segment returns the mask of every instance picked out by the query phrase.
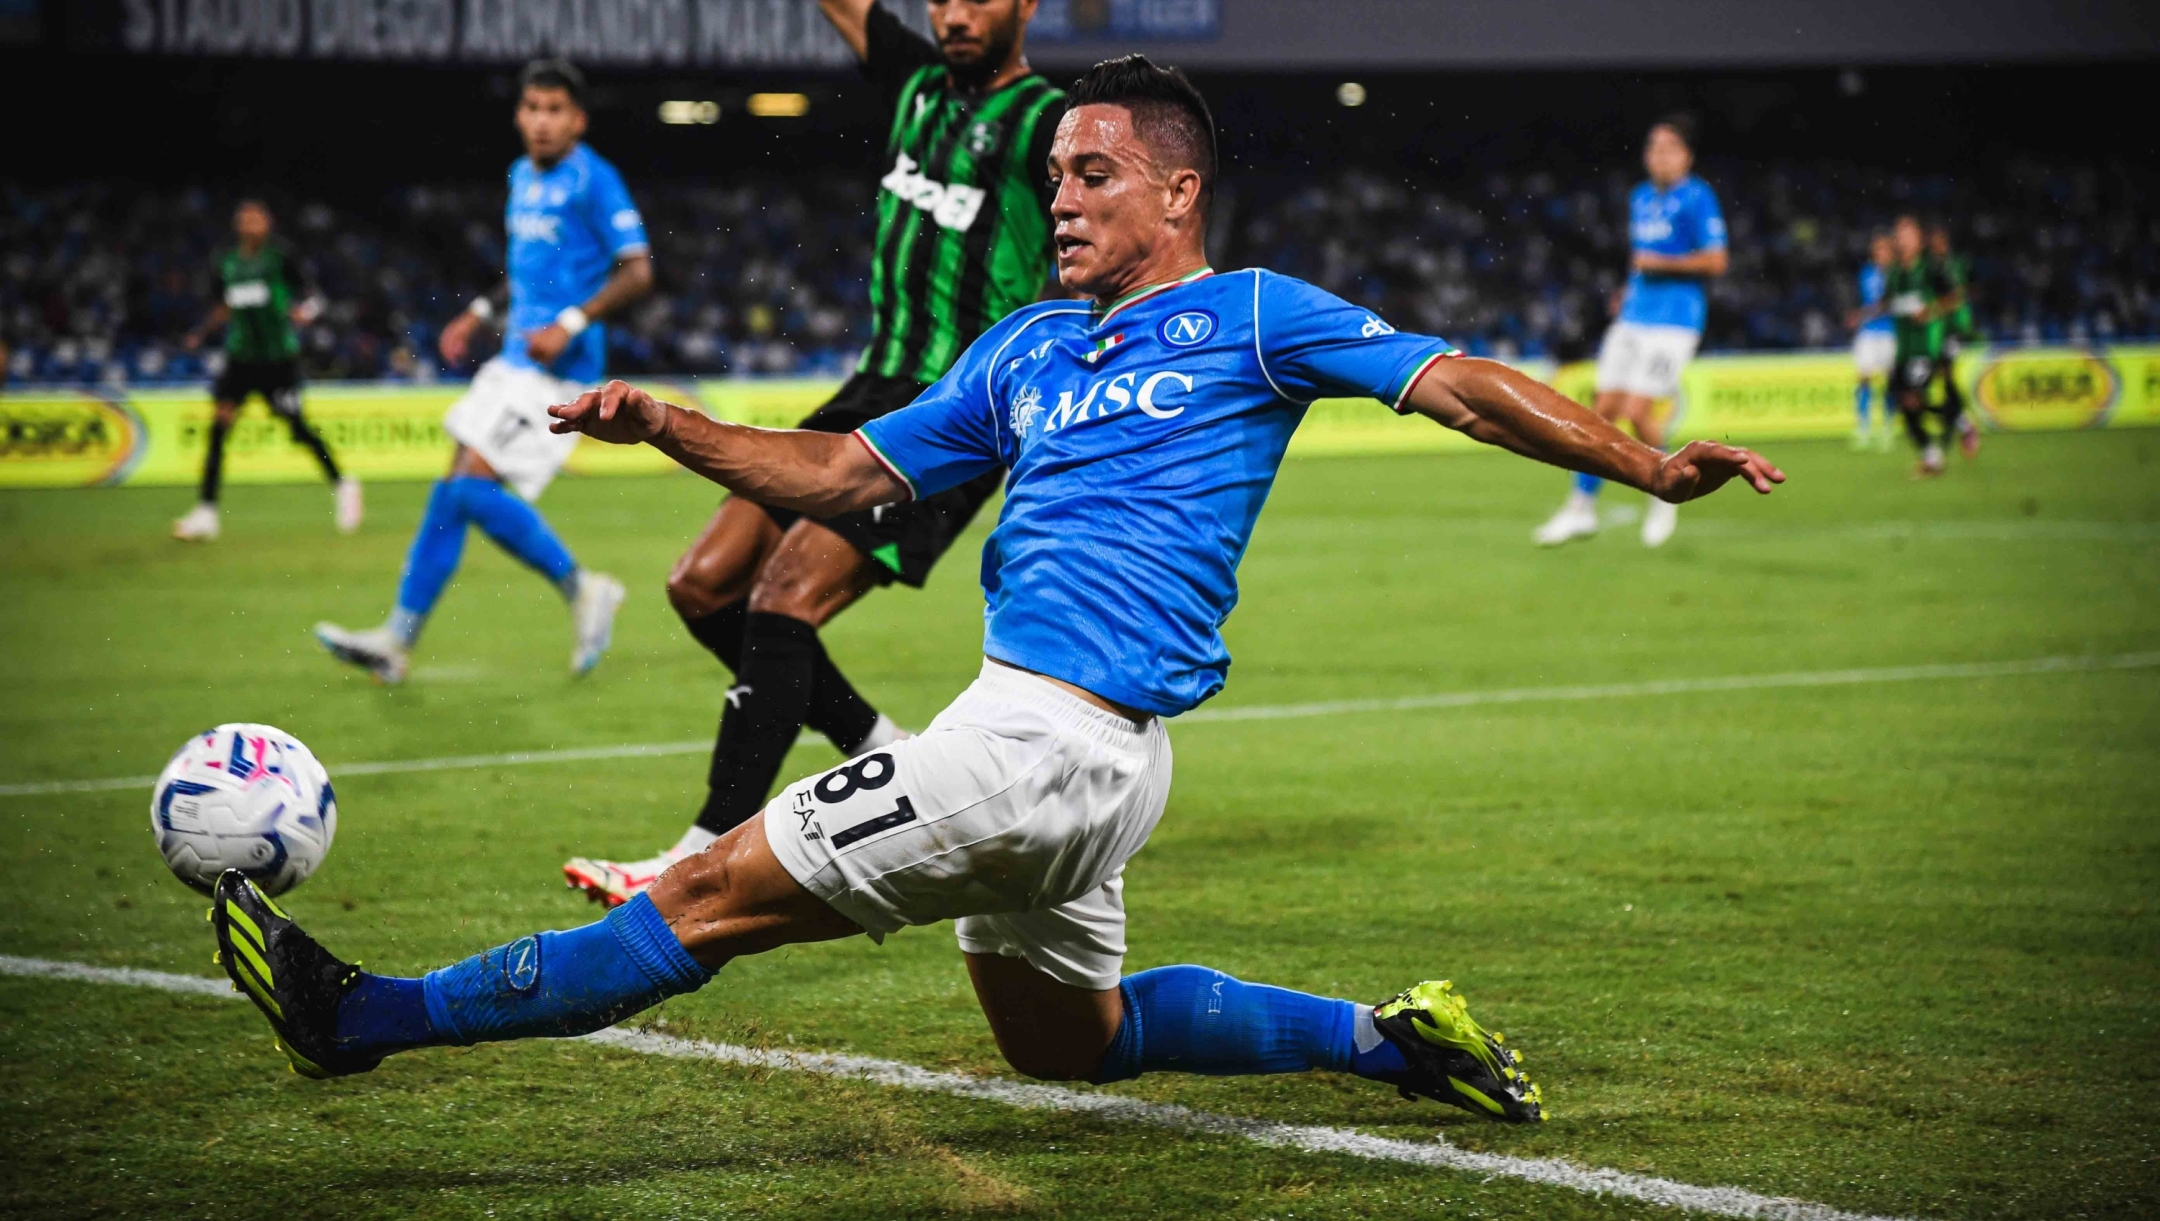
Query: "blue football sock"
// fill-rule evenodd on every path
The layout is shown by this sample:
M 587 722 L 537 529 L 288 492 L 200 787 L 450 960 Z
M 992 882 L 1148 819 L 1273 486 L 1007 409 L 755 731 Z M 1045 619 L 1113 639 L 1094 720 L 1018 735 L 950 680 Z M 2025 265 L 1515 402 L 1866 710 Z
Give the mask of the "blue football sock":
M 417 980 L 364 975 L 340 1002 L 337 1034 L 342 1047 L 361 1055 L 382 1055 L 419 1046 L 456 1045 L 530 1037 L 568 1037 L 597 1031 L 672 996 L 697 990 L 714 974 L 691 958 L 646 896 L 641 895 L 595 923 L 565 932 L 544 932 L 499 946 Z M 413 1009 L 414 993 L 419 995 L 420 1012 Z
M 381 1055 L 437 1043 L 428 1017 L 421 979 L 363 974 L 341 999 L 337 1017 L 337 1035 L 342 1046 L 369 1055 Z
M 496 481 L 474 477 L 463 477 L 449 481 L 455 487 L 464 518 L 476 525 L 500 547 L 559 586 L 568 586 L 577 569 L 574 559 L 548 523 L 533 506 Z
M 457 480 L 444 480 L 434 486 L 422 520 L 409 549 L 390 626 L 406 646 L 411 646 L 461 559 L 467 525 L 458 503 Z
M 1188 965 L 1157 968 L 1126 978 L 1121 984 L 1125 1019 L 1091 1079 L 1099 1083 L 1130 1079 L 1152 1070 L 1214 1075 L 1253 1075 L 1314 1070 L 1353 1071 L 1364 1032 L 1372 1042 L 1385 1043 L 1372 1029 L 1369 1009 L 1350 1001 L 1320 997 L 1271 986 L 1246 983 L 1213 969 Z
M 1578 472 L 1573 475 L 1574 489 L 1583 496 L 1594 497 L 1598 496 L 1604 480 L 1600 477 Z
M 1856 406 L 1857 425 L 1860 431 L 1867 431 L 1870 425 L 1872 390 L 1872 381 L 1862 379 L 1858 384 L 1856 392 Z

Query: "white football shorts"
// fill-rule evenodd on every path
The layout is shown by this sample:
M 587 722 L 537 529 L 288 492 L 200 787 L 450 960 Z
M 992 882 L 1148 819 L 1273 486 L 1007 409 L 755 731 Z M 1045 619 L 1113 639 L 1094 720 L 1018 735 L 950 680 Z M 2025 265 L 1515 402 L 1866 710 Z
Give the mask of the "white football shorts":
M 536 368 L 510 364 L 499 356 L 486 362 L 476 373 L 465 394 L 452 405 L 443 422 L 446 433 L 481 456 L 523 499 L 536 501 L 579 443 L 579 434 L 552 434 L 546 407 L 574 399 L 586 388 L 577 383 L 555 378 Z
M 1866 379 L 1883 377 L 1890 373 L 1895 359 L 1896 341 L 1893 332 L 1861 330 L 1854 336 L 1852 355 L 1859 377 Z
M 1172 776 L 1171 744 L 1160 717 L 1139 724 L 1095 707 L 1038 676 L 986 661 L 979 678 L 921 733 L 786 787 L 763 811 L 764 834 L 778 859 L 798 881 L 878 940 L 902 927 L 953 919 L 964 952 L 1019 957 L 1059 982 L 1096 991 L 1118 987 L 1125 950 L 1122 874 L 1125 862 L 1143 845 L 1164 811 Z
M 1695 353 L 1700 341 L 1700 333 L 1687 327 L 1616 321 L 1609 327 L 1602 340 L 1596 364 L 1596 389 L 1600 392 L 1616 391 L 1655 399 L 1672 398 L 1679 394 L 1681 373 Z

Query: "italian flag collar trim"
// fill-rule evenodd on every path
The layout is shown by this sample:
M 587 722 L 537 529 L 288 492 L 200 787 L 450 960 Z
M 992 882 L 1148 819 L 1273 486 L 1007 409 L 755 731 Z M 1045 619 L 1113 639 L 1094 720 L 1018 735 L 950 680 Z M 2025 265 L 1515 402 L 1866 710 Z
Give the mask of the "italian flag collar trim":
M 1156 284 L 1133 291 L 1110 304 L 1095 321 L 1097 326 L 1104 324 L 1114 315 L 1130 306 L 1176 287 L 1194 282 L 1214 274 L 1212 268 L 1204 266 L 1175 280 Z

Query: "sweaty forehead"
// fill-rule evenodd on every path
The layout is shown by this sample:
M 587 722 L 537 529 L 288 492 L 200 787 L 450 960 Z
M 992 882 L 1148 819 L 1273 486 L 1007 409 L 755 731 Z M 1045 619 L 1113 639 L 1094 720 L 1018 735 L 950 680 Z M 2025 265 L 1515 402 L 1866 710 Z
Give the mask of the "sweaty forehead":
M 1052 146 L 1052 158 L 1061 161 L 1083 156 L 1094 155 L 1123 160 L 1152 161 L 1149 151 L 1136 135 L 1130 110 L 1123 106 L 1108 104 L 1089 104 L 1069 109 L 1061 121 Z

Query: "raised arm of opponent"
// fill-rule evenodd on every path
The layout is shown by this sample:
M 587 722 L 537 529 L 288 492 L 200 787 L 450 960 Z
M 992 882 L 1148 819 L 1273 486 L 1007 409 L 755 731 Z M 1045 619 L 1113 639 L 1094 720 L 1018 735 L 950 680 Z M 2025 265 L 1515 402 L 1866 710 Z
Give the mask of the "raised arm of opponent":
M 1409 392 L 1406 407 L 1473 438 L 1552 465 L 1616 480 L 1675 504 L 1707 495 L 1734 478 L 1742 478 L 1758 492 L 1766 494 L 1786 477 L 1780 469 L 1750 450 L 1697 440 L 1670 456 L 1627 435 L 1595 414 L 1550 388 L 1498 362 L 1464 357 L 1437 361 Z
M 868 57 L 868 19 L 875 0 L 819 0 L 819 8 L 860 61 Z
M 723 422 L 653 398 L 649 393 L 616 379 L 568 404 L 549 407 L 554 433 L 580 432 L 611 444 L 649 443 L 691 471 L 762 504 L 823 518 L 906 500 L 911 492 L 853 435 L 794 430 L 770 430 Z

